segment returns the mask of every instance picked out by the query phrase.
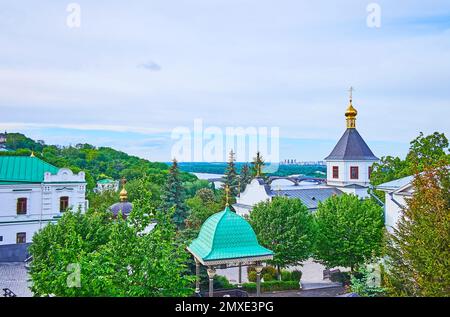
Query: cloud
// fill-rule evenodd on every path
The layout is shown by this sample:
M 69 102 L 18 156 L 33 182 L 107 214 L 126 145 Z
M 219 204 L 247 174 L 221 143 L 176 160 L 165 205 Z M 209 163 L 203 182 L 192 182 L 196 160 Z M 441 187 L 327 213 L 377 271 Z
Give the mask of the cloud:
M 139 68 L 145 69 L 151 71 L 159 71 L 161 70 L 161 66 L 155 62 L 151 61 L 147 61 L 149 62 L 139 64 L 138 67 Z

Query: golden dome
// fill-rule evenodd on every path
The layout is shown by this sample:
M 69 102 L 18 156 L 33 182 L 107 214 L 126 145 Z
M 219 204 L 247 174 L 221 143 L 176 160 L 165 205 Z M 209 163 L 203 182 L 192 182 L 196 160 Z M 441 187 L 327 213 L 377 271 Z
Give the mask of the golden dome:
M 350 104 L 345 113 L 345 116 L 348 117 L 356 117 L 358 113 L 356 109 L 353 107 L 351 101 Z
M 123 187 L 120 193 L 120 201 L 127 201 L 127 192 L 125 188 L 126 187 Z
M 352 100 L 350 100 L 350 104 L 345 113 L 347 124 L 347 128 L 353 129 L 356 128 L 356 118 L 358 113 L 356 109 L 352 106 Z

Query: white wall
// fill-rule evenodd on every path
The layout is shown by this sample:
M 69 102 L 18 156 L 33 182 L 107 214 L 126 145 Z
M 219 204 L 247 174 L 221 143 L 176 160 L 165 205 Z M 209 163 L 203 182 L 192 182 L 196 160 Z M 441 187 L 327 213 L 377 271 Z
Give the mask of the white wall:
M 79 207 L 85 213 L 87 206 L 87 202 L 85 197 L 86 189 L 85 177 L 84 173 L 74 174 L 69 169 L 60 169 L 56 176 L 46 173 L 44 177 L 44 182 L 40 184 L 16 184 L 0 185 L 0 236 L 3 236 L 3 241 L 0 241 L 0 245 L 5 244 L 16 244 L 16 233 L 21 232 L 26 232 L 27 242 L 31 242 L 32 237 L 37 230 L 41 227 L 61 216 L 60 207 L 60 197 L 66 196 L 69 197 L 69 207 L 76 211 Z M 17 200 L 20 198 L 27 198 L 27 213 L 22 215 L 17 215 Z
M 267 200 L 271 198 L 266 192 L 264 185 L 260 185 L 257 179 L 253 179 L 250 184 L 247 185 L 245 189 L 237 199 L 237 203 L 248 205 L 252 206 L 262 201 L 263 201 Z
M 369 186 L 370 182 L 369 175 L 369 169 L 376 161 L 327 161 L 327 184 L 333 186 L 344 186 L 352 184 L 355 184 L 363 186 Z M 351 179 L 350 171 L 352 166 L 357 166 L 359 170 L 359 179 Z M 333 166 L 339 166 L 339 179 L 333 179 Z

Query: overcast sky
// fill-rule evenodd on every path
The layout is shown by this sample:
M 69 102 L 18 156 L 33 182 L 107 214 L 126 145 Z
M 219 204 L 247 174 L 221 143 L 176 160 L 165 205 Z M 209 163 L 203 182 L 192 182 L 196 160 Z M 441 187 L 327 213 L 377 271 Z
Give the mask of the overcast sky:
M 422 132 L 440 131 L 450 135 L 450 1 L 396 0 L 375 1 L 381 6 L 381 28 L 367 27 L 367 5 L 373 1 L 352 0 L 342 1 L 255 0 L 76 1 L 81 7 L 80 28 L 68 28 L 66 7 L 72 1 L 22 1 L 2 0 L 0 4 L 0 129 L 23 133 L 51 144 L 89 143 L 99 146 L 109 146 L 152 160 L 170 160 L 172 144 L 171 131 L 180 125 L 193 129 L 194 119 L 202 119 L 204 127 L 278 127 L 280 131 L 280 158 L 294 158 L 298 160 L 320 160 L 327 156 L 345 129 L 344 113 L 348 103 L 348 87 L 354 86 L 354 105 L 359 112 L 357 128 L 376 155 L 405 155 L 409 141 Z

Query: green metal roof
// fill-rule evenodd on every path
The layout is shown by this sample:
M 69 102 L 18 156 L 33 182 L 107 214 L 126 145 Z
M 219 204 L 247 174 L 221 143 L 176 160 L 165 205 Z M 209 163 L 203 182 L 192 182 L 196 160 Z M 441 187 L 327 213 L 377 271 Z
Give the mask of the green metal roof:
M 103 184 L 115 183 L 115 181 L 111 179 L 102 179 L 98 181 L 98 183 Z
M 49 172 L 52 174 L 56 174 L 60 170 L 56 167 L 36 157 L 22 156 L 0 156 L 0 182 L 3 183 L 9 182 L 14 183 L 40 183 L 44 181 L 44 172 Z
M 211 261 L 229 259 L 234 259 L 272 255 L 272 251 L 263 247 L 258 243 L 256 235 L 249 223 L 242 217 L 233 212 L 228 207 L 223 211 L 215 214 L 209 217 L 203 224 L 198 236 L 189 246 L 189 250 L 197 257 L 205 261 Z

